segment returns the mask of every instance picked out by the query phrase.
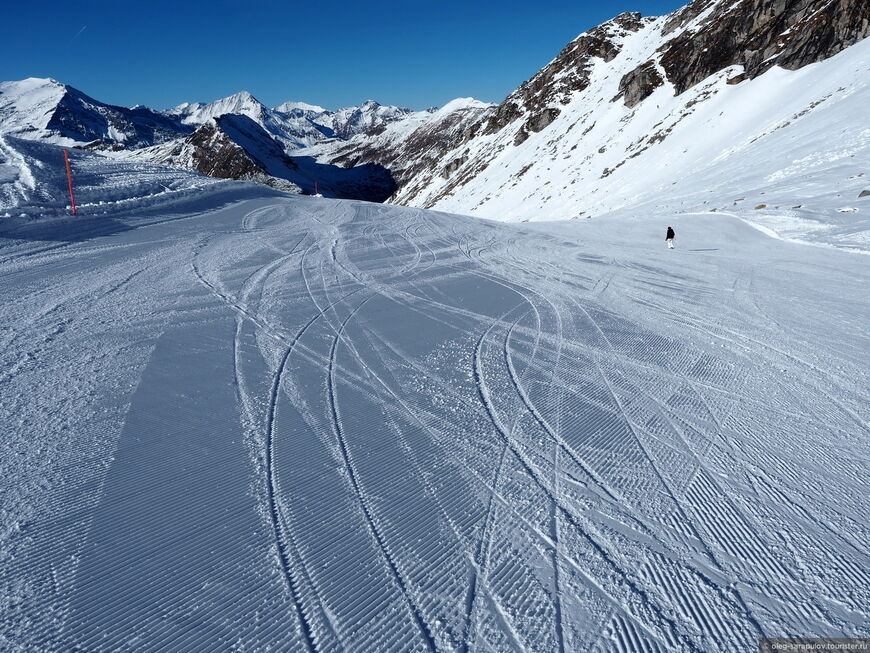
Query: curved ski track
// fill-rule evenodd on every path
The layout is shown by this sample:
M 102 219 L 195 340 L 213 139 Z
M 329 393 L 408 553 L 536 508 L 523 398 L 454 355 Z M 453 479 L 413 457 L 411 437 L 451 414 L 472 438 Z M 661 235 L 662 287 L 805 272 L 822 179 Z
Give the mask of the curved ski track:
M 0 619 L 0 647 L 48 650 L 138 650 L 463 651 L 753 651 L 762 635 L 863 636 L 870 621 L 868 436 L 866 362 L 869 351 L 866 257 L 772 241 L 752 230 L 738 231 L 732 247 L 671 251 L 645 244 L 644 222 L 621 225 L 630 235 L 618 249 L 607 223 L 509 226 L 415 209 L 319 199 L 271 197 L 104 234 L 98 225 L 83 225 L 69 242 L 19 241 L 0 253 L 6 325 L 0 332 L 0 420 L 13 425 L 0 472 L 22 481 L 8 503 L 1 563 L 9 612 Z M 174 555 L 180 540 L 148 528 L 162 510 L 191 538 L 219 514 L 208 540 Z M 701 242 L 731 218 L 710 214 L 680 231 Z M 181 422 L 155 434 L 147 417 L 165 410 Z M 168 563 L 185 566 L 158 584 L 134 574 L 159 573 Z M 186 514 L 184 490 L 212 483 Z M 120 589 L 140 582 L 146 591 L 127 599 Z M 121 425 L 105 437 L 105 413 Z M 112 362 L 131 351 L 129 370 Z M 181 455 L 178 471 L 160 457 Z M 188 433 L 204 434 L 186 449 Z

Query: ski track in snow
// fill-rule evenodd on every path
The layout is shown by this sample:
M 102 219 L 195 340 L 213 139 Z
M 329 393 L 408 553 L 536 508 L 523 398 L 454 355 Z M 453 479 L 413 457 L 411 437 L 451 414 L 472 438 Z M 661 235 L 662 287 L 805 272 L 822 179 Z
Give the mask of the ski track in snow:
M 753 651 L 760 635 L 862 636 L 870 626 L 867 452 L 868 264 L 864 256 L 774 240 L 726 215 L 701 215 L 679 229 L 678 250 L 667 251 L 643 221 L 510 226 L 416 209 L 299 197 L 266 197 L 174 218 L 142 217 L 106 232 L 95 217 L 64 240 L 62 229 L 1 233 L 0 411 L 3 439 L 0 472 L 8 480 L 0 521 L 0 648 L 34 650 L 568 651 Z

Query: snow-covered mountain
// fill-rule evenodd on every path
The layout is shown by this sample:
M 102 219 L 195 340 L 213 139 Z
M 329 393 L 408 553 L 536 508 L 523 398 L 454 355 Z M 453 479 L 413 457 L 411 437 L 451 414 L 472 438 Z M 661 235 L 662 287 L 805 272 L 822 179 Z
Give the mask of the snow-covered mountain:
M 317 162 L 309 157 L 290 157 L 296 150 L 324 141 L 336 141 L 372 133 L 395 121 L 429 114 L 367 101 L 358 107 L 345 108 L 335 112 L 301 102 L 287 102 L 272 110 L 246 91 L 209 103 L 185 103 L 163 112 L 139 106 L 129 109 L 104 104 L 69 86 L 50 79 L 31 79 L 0 84 L 0 134 L 104 152 L 115 159 L 129 159 L 196 171 L 218 178 L 254 181 L 292 192 L 314 193 L 316 188 L 329 196 L 382 201 L 396 190 L 390 173 L 379 164 L 365 163 L 351 170 Z
M 108 105 L 92 98 L 72 87 L 52 79 L 29 78 L 25 80 L 0 83 L 0 131 L 19 137 L 35 139 L 71 146 L 111 147 L 130 150 L 148 147 L 187 136 L 199 126 L 226 114 L 247 116 L 280 142 L 287 152 L 330 139 L 344 139 L 382 129 L 386 124 L 416 115 L 411 109 L 384 105 L 369 99 L 362 104 L 333 111 L 303 102 L 286 102 L 274 108 L 267 107 L 246 90 L 208 103 L 186 102 L 165 111 L 158 111 L 142 106 L 127 108 Z
M 24 80 L 0 83 L 0 132 L 15 136 L 73 146 L 87 144 L 136 148 L 157 144 L 190 132 L 194 129 L 183 124 L 174 115 L 161 113 L 145 107 L 125 108 L 106 104 L 92 98 L 72 87 L 51 79 L 29 78 Z
M 462 140 L 467 131 L 492 112 L 494 106 L 471 98 L 460 98 L 450 102 L 440 109 L 410 113 L 403 118 L 384 125 L 379 129 L 357 134 L 346 141 L 340 140 L 324 141 L 299 151 L 323 161 L 348 167 L 365 163 L 378 163 L 388 168 L 400 185 L 406 185 L 416 178 L 429 179 L 434 174 L 440 174 L 446 178 L 453 170 L 456 163 L 443 164 L 441 160 L 445 149 Z
M 324 117 L 323 122 L 331 127 L 335 135 L 342 139 L 347 139 L 359 134 L 370 134 L 384 127 L 390 123 L 407 118 L 416 113 L 409 109 L 392 106 L 383 106 L 373 100 L 367 100 L 361 105 L 341 109 Z
M 551 62 L 497 106 L 466 111 L 467 120 L 445 122 L 443 131 L 430 121 L 405 130 L 400 122 L 381 135 L 313 146 L 310 151 L 324 162 L 379 162 L 392 170 L 400 189 L 390 201 L 509 220 L 574 218 L 652 202 L 683 203 L 687 209 L 733 207 L 734 199 L 757 206 L 781 186 L 799 189 L 781 199 L 790 208 L 826 193 L 828 206 L 840 195 L 847 203 L 861 182 L 848 179 L 870 163 L 866 106 L 870 106 L 869 43 L 861 40 L 870 32 L 870 1 L 787 0 L 698 0 L 673 14 L 655 19 L 628 12 L 578 36 Z M 812 220 L 820 217 L 805 206 L 789 219 Z
M 200 125 L 214 118 L 227 114 L 245 115 L 257 122 L 264 122 L 268 109 L 247 91 L 242 91 L 231 96 L 214 101 L 207 104 L 201 103 L 185 103 L 167 111 L 171 115 L 178 115 L 184 124 Z
M 199 125 L 195 132 L 186 138 L 175 140 L 169 143 L 139 150 L 129 155 L 136 159 L 167 165 L 176 168 L 194 170 L 213 177 L 251 181 L 268 185 L 291 192 L 301 192 L 301 187 L 289 181 L 295 169 L 282 147 L 255 119 L 244 113 L 227 112 L 212 116 Z
M 274 110 L 284 113 L 300 112 L 306 115 L 315 116 L 328 113 L 328 110 L 318 105 L 313 105 L 308 103 L 296 101 L 288 101 L 276 106 Z
M 314 122 L 309 115 L 292 114 L 267 107 L 247 91 L 242 92 L 206 104 L 198 103 L 192 104 L 186 103 L 169 110 L 169 114 L 178 116 L 184 124 L 198 126 L 205 124 L 215 118 L 229 114 L 248 117 L 281 143 L 285 150 L 291 150 L 315 143 L 327 137 L 325 130 Z
M 167 143 L 122 154 L 126 158 L 160 164 L 171 167 L 197 171 L 212 177 L 257 182 L 289 192 L 312 194 L 318 191 L 326 196 L 384 201 L 395 191 L 395 185 L 388 171 L 375 164 L 367 164 L 347 169 L 336 165 L 316 163 L 312 157 L 292 157 L 288 155 L 282 143 L 257 121 L 247 115 L 236 113 L 227 113 L 208 119 L 190 136 Z

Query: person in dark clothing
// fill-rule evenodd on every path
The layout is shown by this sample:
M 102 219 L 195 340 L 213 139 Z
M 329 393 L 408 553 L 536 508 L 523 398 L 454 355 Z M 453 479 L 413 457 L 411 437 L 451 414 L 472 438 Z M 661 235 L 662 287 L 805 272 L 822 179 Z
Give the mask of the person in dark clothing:
M 666 242 L 669 249 L 674 249 L 674 243 L 675 233 L 670 225 L 667 229 L 666 238 Z

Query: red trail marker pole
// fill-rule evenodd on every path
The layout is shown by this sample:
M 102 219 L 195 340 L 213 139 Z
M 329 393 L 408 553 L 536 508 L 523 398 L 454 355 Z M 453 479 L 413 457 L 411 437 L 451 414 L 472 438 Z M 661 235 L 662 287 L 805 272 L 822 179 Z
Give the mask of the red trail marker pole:
M 64 156 L 67 176 L 68 180 L 69 192 L 71 200 L 72 215 L 77 215 L 76 205 L 74 193 L 72 176 L 68 152 L 68 150 L 64 149 Z

